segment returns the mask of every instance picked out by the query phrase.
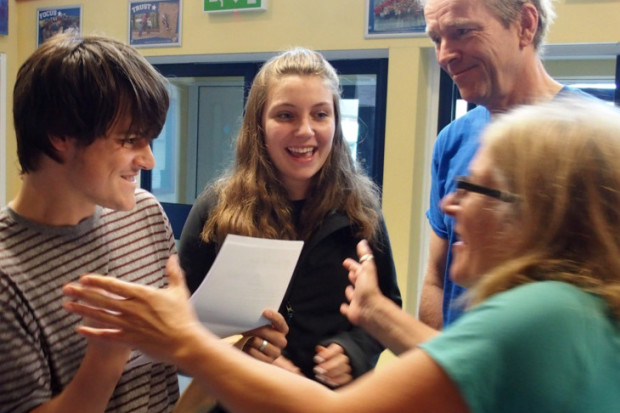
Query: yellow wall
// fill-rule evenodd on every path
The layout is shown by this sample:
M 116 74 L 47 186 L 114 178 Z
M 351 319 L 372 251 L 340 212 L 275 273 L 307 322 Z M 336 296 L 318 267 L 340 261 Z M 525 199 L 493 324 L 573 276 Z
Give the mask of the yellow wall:
M 230 14 L 207 14 L 202 12 L 202 0 L 182 0 L 182 47 L 140 49 L 145 56 L 159 56 L 273 52 L 297 45 L 323 50 L 383 49 L 388 51 L 389 60 L 384 179 L 384 211 L 392 242 L 401 288 L 406 298 L 408 311 L 414 312 L 416 305 L 419 252 L 418 243 L 423 224 L 421 218 L 426 207 L 421 200 L 427 127 L 428 71 L 429 60 L 427 50 L 432 44 L 425 38 L 364 39 L 365 0 L 269 0 L 267 11 Z M 0 171 L 7 174 L 7 200 L 15 195 L 19 185 L 11 112 L 11 94 L 18 66 L 36 47 L 36 8 L 81 4 L 83 19 L 82 34 L 101 33 L 127 41 L 128 0 L 37 0 L 21 1 L 9 0 L 10 32 L 8 36 L 0 36 L 0 51 L 8 55 L 7 106 L 1 101 L 0 108 L 7 111 L 7 171 Z M 560 0 L 556 5 L 558 17 L 549 37 L 549 43 L 616 42 L 620 41 L 620 2 L 611 0 Z

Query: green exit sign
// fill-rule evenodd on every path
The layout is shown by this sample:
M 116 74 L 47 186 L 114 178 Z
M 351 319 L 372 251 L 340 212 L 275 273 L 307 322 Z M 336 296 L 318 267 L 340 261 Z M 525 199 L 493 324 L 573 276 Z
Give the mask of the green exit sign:
M 204 12 L 221 12 L 242 11 L 263 10 L 267 10 L 267 0 L 204 0 Z

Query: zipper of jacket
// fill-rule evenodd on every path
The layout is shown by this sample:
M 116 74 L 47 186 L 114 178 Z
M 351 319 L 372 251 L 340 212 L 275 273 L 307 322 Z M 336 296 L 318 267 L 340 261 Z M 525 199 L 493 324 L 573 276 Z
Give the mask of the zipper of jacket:
M 292 320 L 294 315 L 294 311 L 292 306 L 288 300 L 286 304 L 287 320 L 290 321 Z

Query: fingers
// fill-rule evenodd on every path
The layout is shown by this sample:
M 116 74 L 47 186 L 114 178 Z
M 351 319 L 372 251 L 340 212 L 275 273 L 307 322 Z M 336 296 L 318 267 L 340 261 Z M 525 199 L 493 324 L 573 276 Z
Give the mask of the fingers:
M 349 258 L 348 258 L 343 261 L 343 267 L 347 270 L 351 272 L 355 272 L 357 269 L 361 267 L 361 264 L 357 261 L 353 259 Z
M 260 327 L 244 333 L 244 336 L 250 337 L 243 346 L 243 351 L 260 360 L 271 363 L 281 355 L 281 351 L 285 348 L 287 344 L 286 335 L 289 331 L 289 327 L 284 318 L 279 312 L 267 308 L 262 315 L 269 320 L 272 324 Z
M 376 267 L 373 254 L 371 248 L 366 240 L 361 240 L 357 245 L 357 251 L 359 258 L 359 264 L 361 268 L 370 269 L 376 272 Z
M 253 330 L 251 334 L 261 340 L 266 340 L 269 344 L 269 348 L 271 351 L 265 353 L 275 358 L 279 356 L 281 352 L 281 350 L 285 348 L 287 344 L 286 336 L 280 332 L 274 329 L 270 326 L 266 326 L 261 328 Z
M 117 329 L 105 329 L 86 326 L 78 326 L 76 330 L 78 333 L 90 339 L 100 340 L 107 341 L 111 340 L 111 341 L 120 343 L 124 343 L 122 331 Z
M 366 240 L 362 240 L 357 244 L 356 249 L 359 259 L 359 261 L 349 258 L 348 258 L 343 261 L 343 267 L 349 271 L 349 278 L 351 282 L 355 284 L 357 278 L 361 269 L 366 267 L 376 269 L 372 252 L 371 248 Z
M 275 346 L 265 339 L 260 337 L 254 336 L 249 338 L 246 343 L 243 347 L 243 351 L 255 358 L 259 360 L 263 361 L 267 363 L 271 363 L 277 359 L 281 355 L 281 351 L 279 347 Z
M 353 299 L 355 291 L 355 290 L 354 286 L 350 285 L 348 285 L 345 289 L 345 296 L 348 302 L 349 302 Z
M 166 275 L 168 278 L 170 287 L 182 287 L 187 289 L 185 280 L 185 276 L 183 271 L 180 265 L 179 259 L 177 254 L 175 254 L 170 256 L 166 264 L 165 271 Z M 189 297 L 189 291 L 188 294 Z
M 327 347 L 319 345 L 316 346 L 316 354 L 314 358 L 315 363 L 322 363 L 335 357 L 341 354 L 345 354 L 343 348 L 339 345 L 335 343 L 330 343 Z
M 341 303 L 340 308 L 340 313 L 346 317 L 348 318 L 349 310 L 350 306 L 346 303 Z
M 372 251 L 367 241 L 368 240 L 361 240 L 357 245 L 357 253 L 359 258 L 363 257 L 363 256 L 368 254 L 372 255 Z
M 72 313 L 79 315 L 84 318 L 89 320 L 93 320 L 102 326 L 108 326 L 113 320 L 114 315 L 112 313 L 106 312 L 100 309 L 89 306 L 76 302 L 69 301 L 65 301 L 62 305 L 66 310 Z
M 345 302 L 341 303 L 340 308 L 340 313 L 346 317 L 353 325 L 359 325 L 361 321 L 360 316 L 361 318 L 360 312 L 359 303 L 355 303 L 351 304 L 353 301 L 354 291 L 355 291 L 353 286 L 348 286 L 345 290 L 345 295 L 349 303 Z
M 279 356 L 272 364 L 289 371 L 299 375 L 303 375 L 300 369 L 290 361 L 290 360 L 283 356 Z
M 105 316 L 106 314 L 102 309 L 109 311 L 107 315 L 118 313 L 123 309 L 127 309 L 126 302 L 127 300 L 117 293 L 124 289 L 112 288 L 107 288 L 108 281 L 122 282 L 111 278 L 99 276 L 86 276 L 94 279 L 94 288 L 84 286 L 77 283 L 71 283 L 63 286 L 63 293 L 72 299 L 81 301 L 85 305 L 67 302 L 65 308 L 69 311 L 83 316 L 87 316 L 99 321 L 105 321 L 100 318 L 110 318 Z M 97 287 L 100 277 L 103 282 L 103 287 Z M 114 291 L 115 295 L 109 294 L 109 291 Z M 95 310 L 91 307 L 99 307 Z
M 349 357 L 345 354 L 344 349 L 339 345 L 335 343 L 331 343 L 328 347 L 316 346 L 317 352 L 314 358 L 316 365 L 314 368 L 315 377 L 320 381 L 332 387 L 336 387 L 341 386 L 353 380 Z
M 266 318 L 272 323 L 272 327 L 276 330 L 280 332 L 285 335 L 289 333 L 289 328 L 284 317 L 278 312 L 271 309 L 266 309 L 262 315 Z
M 95 299 L 97 296 L 102 297 L 106 294 L 108 298 L 118 296 L 114 298 L 130 298 L 142 296 L 152 288 L 150 287 L 131 283 L 117 279 L 113 277 L 92 274 L 88 274 L 80 277 L 80 283 L 71 283 L 62 288 L 65 294 L 78 299 Z
M 93 274 L 88 274 L 80 277 L 80 284 L 74 283 L 67 284 L 63 289 L 65 295 L 93 304 L 112 310 L 118 310 L 118 306 L 110 299 L 139 298 L 147 296 L 154 288 L 149 286 L 123 281 L 112 277 Z M 189 296 L 185 283 L 184 274 L 179 264 L 178 255 L 173 255 L 169 257 L 166 266 L 166 274 L 169 280 L 169 289 L 176 288 L 184 288 L 188 298 Z

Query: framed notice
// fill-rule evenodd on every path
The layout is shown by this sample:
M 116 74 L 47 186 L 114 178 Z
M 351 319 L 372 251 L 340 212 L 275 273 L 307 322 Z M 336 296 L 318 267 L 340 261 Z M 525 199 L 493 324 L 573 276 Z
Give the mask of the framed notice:
M 8 33 L 8 0 L 0 0 L 0 35 L 7 35 Z
M 425 36 L 426 25 L 423 10 L 423 0 L 366 0 L 366 12 L 365 16 L 366 22 L 366 27 L 365 38 L 408 37 Z
M 37 47 L 55 34 L 64 33 L 68 33 L 81 34 L 82 10 L 81 6 L 62 6 L 64 7 L 43 8 L 37 9 Z
M 6 192 L 6 174 L 7 168 L 6 149 L 6 110 L 0 110 L 0 187 L 0 207 L 2 207 L 6 204 L 6 200 L 5 196 Z M 5 108 L 7 103 L 6 84 L 6 54 L 0 52 L 0 107 Z
M 129 44 L 135 47 L 158 47 L 181 46 L 181 0 L 153 0 L 149 1 L 129 1 L 129 25 L 128 29 L 129 37 Z

